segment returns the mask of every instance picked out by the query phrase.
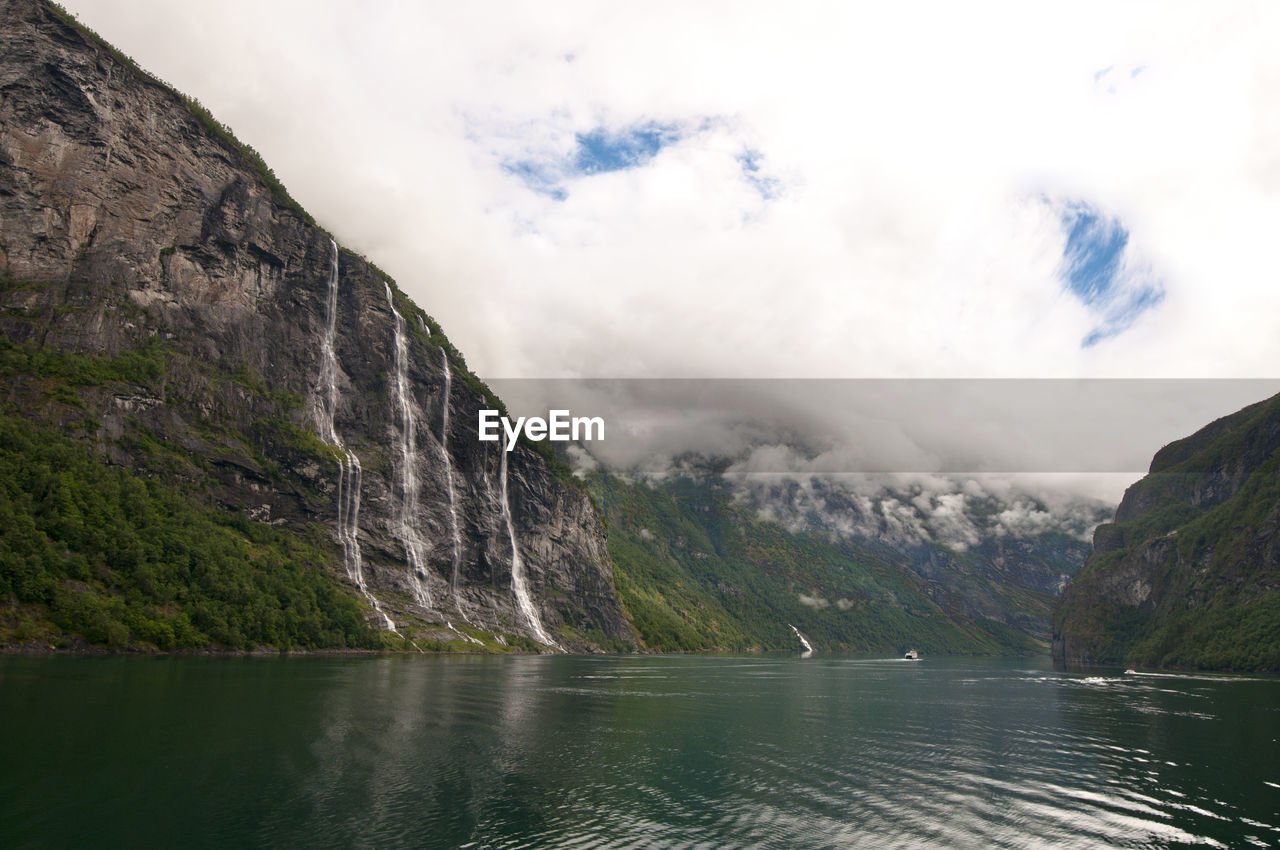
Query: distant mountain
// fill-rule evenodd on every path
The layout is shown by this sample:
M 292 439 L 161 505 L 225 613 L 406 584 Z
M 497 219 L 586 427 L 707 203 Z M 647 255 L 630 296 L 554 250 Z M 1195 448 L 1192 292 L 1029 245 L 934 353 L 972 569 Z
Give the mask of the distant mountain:
M 895 491 L 861 484 L 854 490 L 826 477 L 723 476 L 723 463 L 683 474 L 632 479 L 595 471 L 586 480 L 609 527 L 609 547 L 624 608 L 647 646 L 664 650 L 801 648 L 793 626 L 817 649 L 977 653 L 1044 652 L 1048 647 L 1050 611 L 1058 592 L 1086 558 L 1088 532 L 1109 513 L 1101 504 L 1083 502 L 1053 515 L 1028 496 L 1007 500 L 938 478 L 914 487 L 899 482 Z
M 96 644 L 125 649 L 312 647 L 627 649 L 635 643 L 617 600 L 602 527 L 586 493 L 542 446 L 522 443 L 510 454 L 475 439 L 476 411 L 503 405 L 472 373 L 436 323 L 372 264 L 338 246 L 286 192 L 264 161 L 196 102 L 175 92 L 80 26 L 57 6 L 36 0 L 1 0 L 0 5 L 0 562 L 0 645 L 73 646 Z
M 1097 505 L 1056 506 L 929 482 L 868 490 L 817 478 L 731 478 L 700 473 L 649 481 L 599 473 L 579 482 L 543 443 L 521 442 L 511 454 L 475 438 L 477 411 L 504 405 L 472 372 L 435 322 L 372 263 L 340 247 L 287 192 L 265 162 L 202 107 L 145 72 L 54 5 L 36 0 L 0 1 L 0 646 L 138 649 L 343 647 L 466 650 L 797 648 L 796 628 L 818 648 L 939 652 L 1025 652 L 1046 646 L 1051 600 L 1083 560 Z
M 1053 655 L 1072 663 L 1107 663 L 1227 670 L 1280 670 L 1280 395 L 1213 422 L 1191 436 L 1168 445 L 1155 455 L 1148 475 L 1128 489 L 1112 523 L 1098 527 L 1092 556 L 1064 593 L 1054 615 Z

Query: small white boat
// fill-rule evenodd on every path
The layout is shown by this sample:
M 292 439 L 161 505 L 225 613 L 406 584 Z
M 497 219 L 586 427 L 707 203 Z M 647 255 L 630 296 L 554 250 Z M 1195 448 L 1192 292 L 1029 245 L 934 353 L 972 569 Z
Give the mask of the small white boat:
M 917 650 L 913 649 L 908 649 L 903 657 L 907 660 L 919 660 L 919 656 Z

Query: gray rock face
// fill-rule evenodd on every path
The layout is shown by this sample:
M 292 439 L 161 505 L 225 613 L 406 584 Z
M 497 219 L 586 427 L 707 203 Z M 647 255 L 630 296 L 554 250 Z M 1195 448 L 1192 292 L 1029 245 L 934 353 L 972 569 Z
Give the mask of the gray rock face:
M 339 452 L 325 443 L 316 412 L 324 407 L 323 342 L 329 316 L 330 239 L 276 188 L 254 157 L 209 126 L 179 96 L 129 65 L 36 0 L 0 0 L 0 277 L 22 284 L 2 288 L 0 326 L 11 343 L 47 346 L 62 352 L 111 357 L 152 345 L 165 353 L 163 374 L 129 389 L 82 393 L 96 429 L 90 436 L 114 461 L 138 469 L 165 473 L 129 439 L 143 433 L 188 453 L 192 461 L 166 473 L 183 477 L 209 501 L 303 530 L 318 523 L 332 542 L 335 577 L 347 581 L 338 552 Z M 397 292 L 397 308 L 404 318 L 404 386 L 414 428 L 412 471 L 418 489 L 413 518 L 425 564 L 409 570 L 402 521 L 406 420 L 397 395 L 396 323 L 387 299 L 387 278 L 359 256 L 340 253 L 334 333 L 334 430 L 362 467 L 357 529 L 365 587 L 395 623 L 434 624 L 445 638 L 448 622 L 530 637 L 537 631 L 514 603 L 510 536 L 501 503 L 498 448 L 476 440 L 477 410 L 494 405 L 432 320 Z M 523 444 L 509 455 L 509 512 L 540 624 L 565 649 L 587 649 L 595 636 L 630 644 L 633 636 L 617 601 L 601 524 L 585 491 L 557 479 L 540 456 Z M 443 357 L 448 357 L 453 379 L 447 399 Z
M 1280 644 L 1273 635 L 1280 602 L 1280 399 L 1279 395 L 1222 418 L 1157 452 L 1148 475 L 1128 489 L 1113 521 L 1095 530 L 1093 552 L 1082 570 L 1067 587 L 1054 614 L 1053 655 L 1070 663 L 1118 663 L 1211 669 L 1280 670 Z

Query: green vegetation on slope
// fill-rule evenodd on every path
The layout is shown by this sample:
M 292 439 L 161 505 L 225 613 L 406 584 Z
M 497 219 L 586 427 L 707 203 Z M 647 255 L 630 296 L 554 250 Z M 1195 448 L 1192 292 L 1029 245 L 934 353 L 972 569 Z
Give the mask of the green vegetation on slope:
M 357 602 L 342 593 L 324 570 L 326 550 L 279 529 L 222 511 L 196 508 L 172 486 L 109 465 L 87 445 L 51 427 L 0 414 L 0 598 L 10 600 L 0 619 L 0 644 L 45 640 L 63 646 L 73 637 L 114 648 L 186 649 L 213 646 L 248 649 L 261 645 L 280 647 L 377 647 Z
M 137 423 L 113 445 L 97 440 L 91 411 L 95 392 L 158 393 L 177 370 L 183 372 L 188 391 L 231 383 L 261 397 L 262 404 L 283 410 L 298 404 L 300 399 L 270 391 L 242 369 L 224 373 L 183 353 L 178 346 L 151 341 L 115 357 L 69 354 L 0 337 L 0 385 L 6 389 L 0 420 L 0 645 L 40 644 L 60 646 L 90 644 L 133 649 L 378 647 L 382 638 L 367 627 L 360 603 L 342 591 L 329 568 L 333 547 L 319 528 L 308 539 L 207 503 L 207 477 L 197 457 Z M 254 446 L 255 439 L 276 441 L 303 453 L 322 454 L 326 447 L 282 417 L 263 419 L 250 435 L 235 435 L 208 423 L 197 425 L 268 474 L 277 470 Z M 110 460 L 114 450 L 123 450 L 136 466 L 128 469 Z
M 763 520 L 712 483 L 680 478 L 653 484 L 627 481 L 597 472 L 587 483 L 609 526 L 609 548 L 622 605 L 648 647 L 669 651 L 762 648 L 801 648 L 789 625 L 799 628 L 816 646 L 829 649 L 899 652 L 911 646 L 930 653 L 1000 653 L 1030 651 L 1036 647 L 1028 636 L 996 621 L 951 616 L 930 600 L 916 580 L 900 567 L 847 541 L 806 533 L 794 534 L 777 524 Z
M 1076 647 L 1087 647 L 1088 660 L 1142 666 L 1229 670 L 1280 670 L 1280 565 L 1277 561 L 1276 536 L 1280 531 L 1280 449 L 1276 448 L 1280 419 L 1280 397 L 1252 406 L 1160 451 L 1153 463 L 1153 473 L 1130 489 L 1146 508 L 1107 532 L 1121 547 L 1093 555 L 1068 590 L 1055 614 L 1055 631 L 1068 634 Z M 1152 586 L 1151 599 L 1142 607 L 1109 598 L 1104 588 L 1109 579 L 1120 573 L 1137 575 Z M 1224 488 L 1237 475 L 1247 476 L 1234 494 L 1217 504 L 1195 504 L 1192 499 L 1214 487 Z
M 0 307 L 0 325 L 13 339 L 0 338 L 0 418 L 5 428 L 4 472 L 18 477 L 5 493 L 5 518 L 25 516 L 0 543 L 0 643 L 85 641 L 118 647 L 385 646 L 403 649 L 407 644 L 349 621 L 363 603 L 346 597 L 335 575 L 333 541 L 319 529 L 302 525 L 327 498 L 311 470 L 335 461 L 334 449 L 317 440 L 295 394 L 272 389 L 250 366 L 220 363 L 198 339 L 179 339 L 159 316 L 122 295 L 124 281 L 77 268 L 87 252 L 109 252 L 107 244 L 81 246 L 72 266 L 37 270 L 34 276 L 67 277 L 77 291 L 102 286 L 97 325 L 67 328 L 59 323 L 91 306 L 81 301 L 7 297 Z M 264 159 L 201 104 L 143 69 L 55 3 L 43 3 L 36 34 L 54 35 L 59 51 L 39 60 L 57 64 L 63 46 L 78 55 L 71 58 L 106 75 L 106 89 L 141 82 L 151 109 L 171 97 L 176 113 L 164 116 L 191 151 L 208 153 L 207 141 L 226 149 L 228 163 L 262 181 L 280 211 L 289 210 L 314 230 L 324 232 L 288 192 Z M 502 403 L 465 363 L 434 320 L 406 298 L 379 268 L 359 259 L 392 287 L 403 316 L 417 316 L 408 329 L 427 345 L 447 352 L 456 381 L 505 413 Z M 273 504 L 255 505 L 255 517 L 281 508 L 294 534 L 240 515 L 237 506 L 261 491 Z M 582 487 L 545 443 L 529 443 L 564 483 Z M 55 346 L 123 346 L 137 346 L 113 358 L 60 352 Z M 0 295 L 39 291 L 45 283 L 0 277 Z M 476 643 L 460 641 L 445 645 L 425 636 L 417 646 L 471 649 Z M 60 89 L 47 87 L 46 112 L 55 112 Z M 124 557 L 112 547 L 139 545 L 142 553 Z M 178 245 L 157 248 L 161 262 L 175 255 Z M 364 267 L 342 270 L 364 284 Z M 122 521 L 122 541 L 112 539 L 109 528 Z M 52 347 L 14 340 L 61 340 Z M 76 508 L 75 522 L 60 513 L 68 504 Z M 383 375 L 368 377 L 376 393 Z M 160 283 L 169 283 L 164 261 Z

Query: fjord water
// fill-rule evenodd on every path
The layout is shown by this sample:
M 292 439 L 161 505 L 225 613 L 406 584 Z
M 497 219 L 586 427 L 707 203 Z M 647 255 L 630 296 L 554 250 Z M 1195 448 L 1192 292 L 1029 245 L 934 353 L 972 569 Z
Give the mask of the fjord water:
M 1280 837 L 1280 678 L 1069 673 L 1035 660 L 859 659 L 814 657 L 0 657 L 0 723 L 5 737 L 0 775 L 0 845 L 10 846 L 877 847 L 1276 846 Z

